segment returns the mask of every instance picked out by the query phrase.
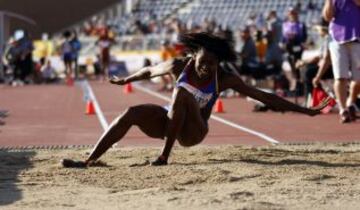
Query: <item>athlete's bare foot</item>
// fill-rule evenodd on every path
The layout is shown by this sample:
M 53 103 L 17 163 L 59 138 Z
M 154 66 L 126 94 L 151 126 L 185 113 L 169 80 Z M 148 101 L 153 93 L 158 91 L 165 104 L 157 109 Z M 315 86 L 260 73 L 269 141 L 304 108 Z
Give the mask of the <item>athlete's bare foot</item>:
M 71 159 L 63 159 L 59 162 L 61 162 L 61 165 L 65 168 L 85 168 L 89 165 L 84 161 L 75 161 Z
M 163 156 L 159 156 L 156 160 L 151 162 L 150 165 L 153 166 L 163 166 L 168 164 L 167 161 L 167 159 Z

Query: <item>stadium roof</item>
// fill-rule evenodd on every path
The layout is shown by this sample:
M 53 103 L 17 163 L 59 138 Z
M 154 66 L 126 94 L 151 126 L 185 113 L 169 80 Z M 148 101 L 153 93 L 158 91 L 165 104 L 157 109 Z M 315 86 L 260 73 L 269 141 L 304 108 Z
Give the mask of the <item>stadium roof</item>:
M 38 37 L 41 33 L 46 32 L 51 34 L 70 26 L 108 7 L 113 4 L 120 2 L 122 0 L 63 0 L 59 1 L 53 0 L 0 0 L 0 11 L 4 11 L 12 14 L 16 14 L 26 18 L 29 21 L 25 21 L 12 18 L 10 20 L 11 31 L 18 28 L 24 28 L 30 31 L 33 36 Z M 28 23 L 33 21 L 36 22 L 36 26 Z

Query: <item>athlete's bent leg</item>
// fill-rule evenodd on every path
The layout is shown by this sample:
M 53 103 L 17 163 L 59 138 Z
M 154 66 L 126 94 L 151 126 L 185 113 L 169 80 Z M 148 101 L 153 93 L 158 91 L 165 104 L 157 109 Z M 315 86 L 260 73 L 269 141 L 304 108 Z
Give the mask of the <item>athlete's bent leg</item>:
M 171 108 L 168 113 L 169 122 L 168 121 L 165 139 L 165 145 L 160 156 L 151 164 L 156 166 L 161 165 L 166 165 L 172 148 L 175 141 L 177 138 L 181 146 L 191 146 L 197 144 L 202 141 L 205 136 L 207 132 L 207 127 L 201 116 L 199 107 L 193 96 L 189 92 L 182 88 L 175 90 L 173 101 Z
M 62 164 L 66 167 L 80 167 L 90 165 L 100 158 L 112 145 L 122 139 L 129 130 L 131 126 L 135 125 L 139 127 L 144 133 L 150 137 L 155 138 L 164 138 L 165 133 L 166 129 L 166 125 L 168 120 L 167 115 L 167 111 L 162 107 L 156 105 L 146 104 L 147 105 L 142 105 L 131 107 L 128 109 L 121 115 L 112 122 L 108 130 L 105 131 L 98 141 L 87 160 L 84 162 L 76 162 L 69 160 L 63 160 Z

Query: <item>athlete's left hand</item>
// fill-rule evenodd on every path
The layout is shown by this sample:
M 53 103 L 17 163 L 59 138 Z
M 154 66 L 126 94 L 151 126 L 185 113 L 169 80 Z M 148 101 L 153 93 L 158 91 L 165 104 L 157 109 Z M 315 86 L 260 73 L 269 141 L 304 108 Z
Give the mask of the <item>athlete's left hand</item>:
M 320 114 L 322 109 L 323 109 L 327 106 L 328 106 L 329 103 L 331 99 L 330 95 L 329 97 L 328 97 L 321 102 L 318 106 L 310 108 L 308 112 L 308 115 L 313 116 Z

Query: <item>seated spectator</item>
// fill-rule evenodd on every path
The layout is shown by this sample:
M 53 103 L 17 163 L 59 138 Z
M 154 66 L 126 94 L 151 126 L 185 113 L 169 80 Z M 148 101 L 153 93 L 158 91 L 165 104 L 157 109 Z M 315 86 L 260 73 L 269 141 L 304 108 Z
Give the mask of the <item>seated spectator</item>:
M 282 41 L 284 48 L 289 55 L 288 58 L 292 68 L 296 67 L 295 66 L 295 63 L 300 59 L 301 59 L 304 49 L 304 45 L 307 39 L 307 34 L 306 25 L 303 23 L 299 21 L 298 12 L 294 9 L 290 9 L 288 14 L 288 18 L 286 22 L 283 23 L 283 39 Z
M 57 75 L 55 69 L 52 67 L 51 62 L 50 60 L 47 60 L 45 64 L 45 65 L 42 66 L 41 69 L 42 76 L 45 83 L 53 83 L 57 81 Z
M 332 68 L 329 61 L 330 59 L 330 55 L 328 49 L 329 42 L 328 29 L 328 23 L 324 20 L 322 20 L 320 25 L 317 25 L 316 28 L 317 29 L 321 39 L 321 43 L 319 51 L 316 55 L 307 60 L 299 60 L 296 65 L 297 68 L 304 68 L 305 72 L 304 80 L 305 86 L 305 96 L 311 95 L 313 88 L 313 80 L 315 81 L 314 84 L 319 84 L 320 78 L 327 79 L 333 79 L 332 71 L 327 70 Z
M 258 68 L 256 72 L 255 78 L 258 79 L 264 79 L 269 76 L 279 74 L 281 71 L 282 58 L 282 54 L 280 49 L 277 44 L 271 42 L 273 42 L 273 41 L 270 34 L 264 38 L 261 31 L 258 31 L 257 35 L 256 48 L 258 61 L 259 63 Z
M 33 82 L 36 84 L 41 84 L 43 82 L 43 78 L 42 74 L 41 69 L 45 64 L 46 59 L 45 57 L 41 57 L 39 61 L 37 63 L 36 61 L 34 67 Z
M 279 17 L 278 19 L 277 12 L 272 10 L 269 14 L 267 19 L 268 23 L 266 38 L 267 40 L 267 47 L 265 59 L 266 69 L 266 75 L 275 75 L 279 76 L 282 70 L 283 56 L 282 50 L 280 49 L 279 44 L 281 42 L 282 38 L 282 22 Z
M 282 71 L 281 67 L 283 60 L 283 54 L 278 44 L 272 36 L 272 34 L 268 33 L 266 38 L 268 44 L 265 57 L 265 63 L 267 67 L 268 70 L 271 69 L 271 72 L 267 73 L 271 75 L 274 74 L 278 74 Z
M 267 48 L 268 47 L 267 43 L 264 38 L 263 35 L 262 31 L 257 31 L 256 35 L 256 39 L 255 46 L 256 44 L 256 49 L 258 60 L 261 63 L 265 63 L 265 59 Z
M 258 73 L 259 65 L 257 58 L 256 46 L 251 36 L 250 31 L 248 27 L 242 29 L 240 33 L 241 38 L 243 42 L 244 43 L 240 53 L 240 57 L 242 60 L 242 64 L 240 68 L 240 74 L 250 76 L 254 78 L 256 78 Z
M 283 32 L 282 47 L 286 52 L 288 63 L 290 66 L 291 74 L 287 73 L 287 77 L 291 84 L 290 91 L 295 95 L 301 95 L 299 86 L 300 86 L 299 80 L 300 76 L 298 69 L 296 69 L 296 62 L 301 59 L 304 50 L 304 46 L 307 39 L 307 34 L 306 25 L 299 20 L 298 12 L 295 8 L 291 8 L 288 13 L 288 19 L 283 24 Z
M 162 42 L 162 43 L 160 55 L 162 61 L 166 61 L 174 58 L 176 55 L 177 54 L 174 48 L 168 40 L 166 40 Z M 158 90 L 161 91 L 172 91 L 174 83 L 174 81 L 172 77 L 168 75 L 163 75 L 165 76 L 161 76 L 161 83 L 162 81 L 161 88 Z

